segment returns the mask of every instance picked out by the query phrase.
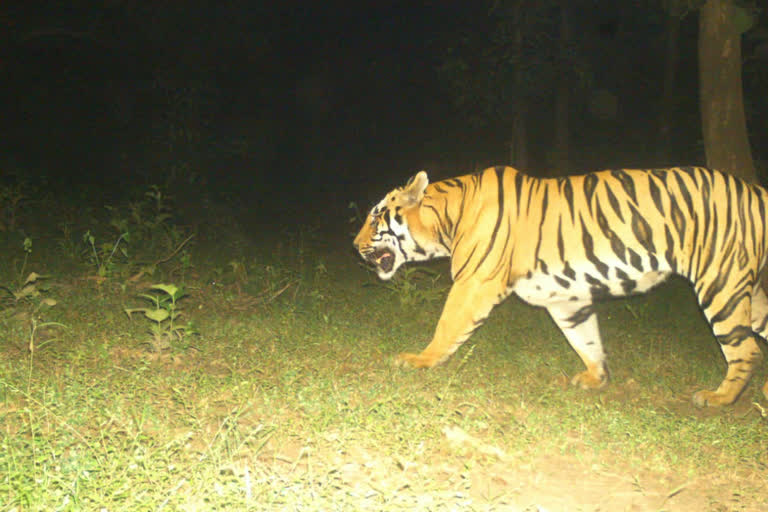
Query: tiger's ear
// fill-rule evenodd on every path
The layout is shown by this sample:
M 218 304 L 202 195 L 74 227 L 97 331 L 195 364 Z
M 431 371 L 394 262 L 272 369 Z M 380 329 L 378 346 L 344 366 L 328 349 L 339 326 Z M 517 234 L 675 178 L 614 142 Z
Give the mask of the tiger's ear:
M 407 195 L 409 203 L 417 203 L 421 201 L 423 197 L 429 181 L 426 171 L 421 171 L 412 177 L 411 177 L 405 186 L 403 191 Z

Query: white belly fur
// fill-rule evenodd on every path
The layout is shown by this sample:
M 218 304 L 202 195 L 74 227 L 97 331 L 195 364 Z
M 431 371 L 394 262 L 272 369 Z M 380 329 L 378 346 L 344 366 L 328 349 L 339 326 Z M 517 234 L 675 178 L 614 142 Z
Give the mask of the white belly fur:
M 593 287 L 584 279 L 583 273 L 576 271 L 576 280 L 567 279 L 561 274 L 553 274 L 535 273 L 530 278 L 522 277 L 516 282 L 512 289 L 520 298 L 532 305 L 543 306 L 563 301 L 584 300 L 593 299 Z M 667 278 L 670 272 L 655 271 L 642 273 L 635 270 L 634 274 L 624 269 L 630 277 L 636 284 L 631 294 L 644 293 Z M 602 285 L 608 286 L 608 295 L 618 297 L 627 295 L 622 285 L 621 279 L 617 278 L 611 280 L 600 278 Z M 570 284 L 566 289 L 555 279 L 554 275 L 558 275 Z M 594 278 L 596 273 L 590 273 Z

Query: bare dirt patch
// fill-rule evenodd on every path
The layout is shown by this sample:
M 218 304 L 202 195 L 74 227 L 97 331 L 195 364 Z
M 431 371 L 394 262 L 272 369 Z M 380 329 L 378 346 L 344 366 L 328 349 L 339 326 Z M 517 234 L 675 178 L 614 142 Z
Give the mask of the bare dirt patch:
M 626 511 L 764 511 L 768 505 L 768 497 L 762 501 L 745 499 L 741 491 L 748 487 L 750 496 L 759 496 L 758 488 L 768 491 L 766 480 L 741 481 L 736 473 L 693 479 L 674 473 L 657 473 L 630 467 L 621 467 L 604 460 L 586 460 L 582 457 L 537 454 L 534 447 L 528 456 L 509 456 L 496 447 L 484 446 L 468 441 L 457 443 L 446 439 L 445 448 L 438 453 L 418 452 L 406 457 L 383 453 L 362 443 L 332 447 L 338 439 L 335 434 L 329 433 L 322 439 L 305 444 L 295 441 L 276 444 L 271 441 L 254 464 L 274 483 L 279 483 L 283 493 L 312 493 L 315 488 L 317 500 L 333 502 L 340 494 L 353 499 L 357 506 L 407 508 L 414 510 L 497 510 L 517 512 Z M 479 453 L 478 450 L 497 454 Z

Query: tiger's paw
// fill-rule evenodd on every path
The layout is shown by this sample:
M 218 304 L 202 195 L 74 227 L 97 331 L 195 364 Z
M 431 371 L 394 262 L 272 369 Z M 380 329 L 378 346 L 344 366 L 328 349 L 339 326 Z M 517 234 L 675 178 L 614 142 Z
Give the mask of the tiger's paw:
M 434 357 L 426 356 L 422 354 L 400 353 L 395 359 L 395 365 L 399 367 L 408 368 L 430 368 L 436 365 L 437 361 Z
M 702 390 L 694 394 L 692 399 L 695 406 L 700 408 L 707 407 L 717 407 L 730 404 L 735 401 L 735 397 L 714 391 Z
M 582 389 L 599 389 L 605 387 L 608 381 L 607 375 L 604 373 L 596 375 L 594 371 L 586 370 L 574 376 L 571 381 L 571 385 L 578 386 Z

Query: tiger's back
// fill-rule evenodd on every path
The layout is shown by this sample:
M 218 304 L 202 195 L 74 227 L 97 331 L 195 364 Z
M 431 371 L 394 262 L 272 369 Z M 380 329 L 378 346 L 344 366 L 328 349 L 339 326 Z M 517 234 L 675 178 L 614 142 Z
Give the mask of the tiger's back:
M 536 285 L 567 300 L 587 293 L 594 298 L 644 292 L 670 273 L 677 273 L 694 282 L 715 281 L 725 268 L 734 275 L 744 273 L 743 279 L 753 281 L 764 265 L 766 257 L 765 206 L 768 196 L 765 190 L 720 172 L 699 168 L 678 168 L 652 171 L 632 170 L 608 171 L 567 178 L 535 181 L 528 185 L 522 180 L 521 196 L 538 197 L 534 204 L 547 205 L 516 224 L 524 229 L 518 236 L 536 226 L 536 246 L 532 253 L 512 259 L 524 269 L 532 269 L 536 276 L 549 276 Z M 514 290 L 523 297 L 538 298 L 534 303 L 544 305 L 552 300 L 530 290 L 530 286 L 521 279 Z M 512 216 L 522 219 L 515 211 L 509 211 Z

